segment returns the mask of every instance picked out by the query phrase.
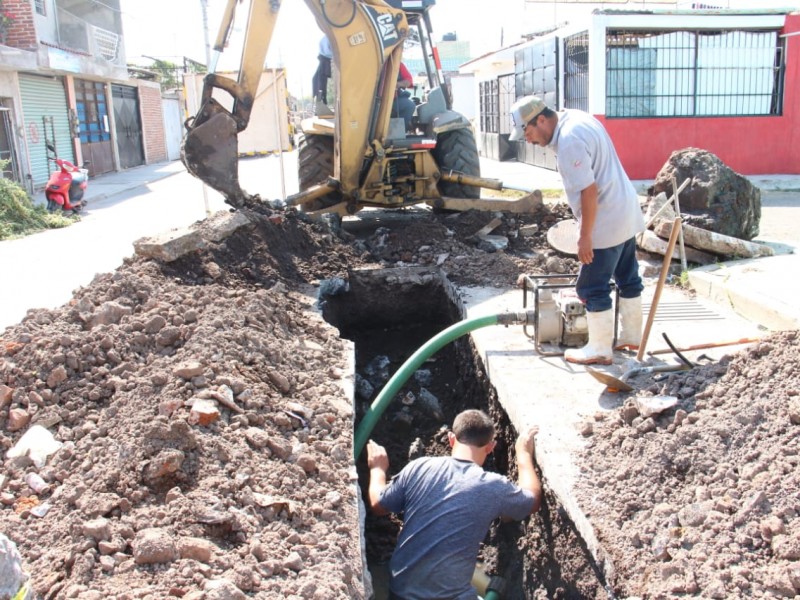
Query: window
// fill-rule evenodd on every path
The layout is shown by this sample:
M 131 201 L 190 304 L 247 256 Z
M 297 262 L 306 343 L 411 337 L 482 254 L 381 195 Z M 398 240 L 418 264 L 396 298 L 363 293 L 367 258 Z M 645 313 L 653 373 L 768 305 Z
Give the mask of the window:
M 785 48 L 778 31 L 673 31 L 669 32 L 617 31 L 609 30 L 606 41 L 606 117 L 732 116 L 781 114 Z
M 34 5 L 36 13 L 45 17 L 47 13 L 46 10 L 46 0 L 34 0 Z
M 479 83 L 480 107 L 481 129 L 484 133 L 499 133 L 498 97 L 498 80 L 490 80 Z

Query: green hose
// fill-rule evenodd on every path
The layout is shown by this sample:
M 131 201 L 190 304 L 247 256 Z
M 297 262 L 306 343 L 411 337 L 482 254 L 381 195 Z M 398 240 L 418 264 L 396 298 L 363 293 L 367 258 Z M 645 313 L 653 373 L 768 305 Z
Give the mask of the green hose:
M 400 389 L 421 364 L 440 349 L 452 341 L 474 330 L 503 322 L 502 318 L 510 313 L 504 313 L 470 318 L 455 323 L 432 338 L 422 346 L 410 357 L 404 363 L 386 384 L 375 399 L 356 430 L 354 442 L 354 458 L 358 458 L 377 422 Z

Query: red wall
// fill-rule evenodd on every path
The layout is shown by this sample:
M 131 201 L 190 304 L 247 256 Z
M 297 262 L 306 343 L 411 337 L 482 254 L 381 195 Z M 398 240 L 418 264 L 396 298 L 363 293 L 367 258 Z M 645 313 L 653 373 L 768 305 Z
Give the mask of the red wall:
M 716 154 L 726 165 L 743 175 L 778 174 L 800 174 L 800 34 L 787 37 L 783 116 L 650 119 L 607 119 L 602 115 L 595 115 L 603 122 L 614 142 L 622 163 L 630 179 L 654 179 L 673 151 L 689 147 L 704 149 Z M 787 16 L 783 33 L 800 32 L 800 13 Z

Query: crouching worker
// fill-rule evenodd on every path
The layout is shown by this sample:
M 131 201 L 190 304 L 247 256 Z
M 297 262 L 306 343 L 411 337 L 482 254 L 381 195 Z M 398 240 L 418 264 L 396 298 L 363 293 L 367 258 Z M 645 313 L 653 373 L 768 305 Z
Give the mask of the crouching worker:
M 478 594 L 471 584 L 481 544 L 495 518 L 522 520 L 539 509 L 542 499 L 541 482 L 534 468 L 534 438 L 538 430 L 534 427 L 520 435 L 515 444 L 519 481 L 518 486 L 502 475 L 482 470 L 482 465 L 495 446 L 493 421 L 480 410 L 467 410 L 457 416 L 448 437 L 452 450 L 450 457 L 428 457 L 412 460 L 388 485 L 385 477 L 390 464 L 385 448 L 371 441 L 367 445 L 368 465 L 370 469 L 369 504 L 376 515 L 404 512 L 404 522 L 391 562 L 390 598 L 394 600 L 428 600 L 442 598 L 450 600 L 476 600 Z

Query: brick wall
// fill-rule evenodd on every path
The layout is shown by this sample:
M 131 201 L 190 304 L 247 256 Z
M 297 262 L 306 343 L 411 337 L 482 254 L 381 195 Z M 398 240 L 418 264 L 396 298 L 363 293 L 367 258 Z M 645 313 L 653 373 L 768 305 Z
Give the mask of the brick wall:
M 38 42 L 34 25 L 33 3 L 29 0 L 4 0 L 2 10 L 10 14 L 13 20 L 6 32 L 6 38 L 5 45 L 21 49 L 29 50 L 37 48 Z
M 142 123 L 144 152 L 146 164 L 161 162 L 168 160 L 163 115 L 161 92 L 160 85 L 148 82 L 138 81 L 141 117 Z

